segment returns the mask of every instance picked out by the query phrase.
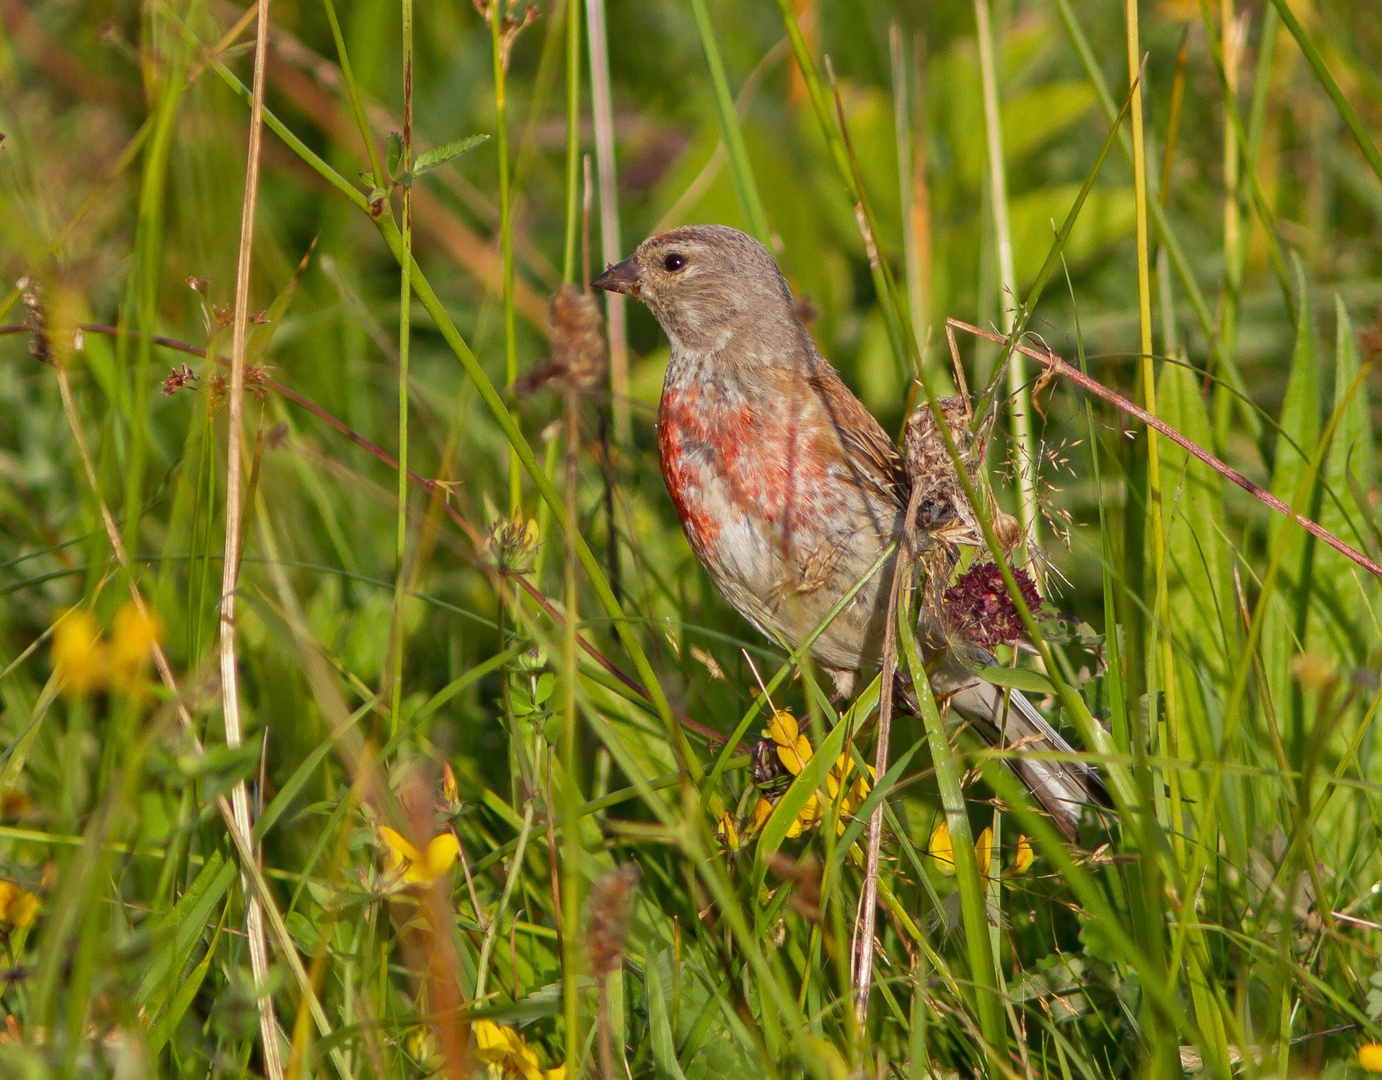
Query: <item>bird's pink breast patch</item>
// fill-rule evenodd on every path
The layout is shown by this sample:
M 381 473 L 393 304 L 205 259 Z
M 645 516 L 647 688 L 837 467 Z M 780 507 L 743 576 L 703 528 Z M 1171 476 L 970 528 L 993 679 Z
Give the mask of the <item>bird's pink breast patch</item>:
M 839 509 L 820 439 L 811 437 L 811 426 L 802 424 L 789 407 L 771 408 L 741 401 L 728 403 L 692 384 L 664 391 L 658 426 L 661 472 L 693 548 L 702 560 L 713 559 L 726 515 L 754 520 L 779 538 L 790 501 L 793 532 L 826 519 Z

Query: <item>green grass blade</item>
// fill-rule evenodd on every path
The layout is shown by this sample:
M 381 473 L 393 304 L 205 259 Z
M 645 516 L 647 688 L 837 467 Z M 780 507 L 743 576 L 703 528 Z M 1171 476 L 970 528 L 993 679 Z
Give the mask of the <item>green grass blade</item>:
M 737 199 L 748 225 L 748 232 L 771 250 L 772 241 L 766 215 L 751 167 L 719 49 L 706 7 L 706 0 L 692 0 L 691 4 L 711 78 L 720 125 Z

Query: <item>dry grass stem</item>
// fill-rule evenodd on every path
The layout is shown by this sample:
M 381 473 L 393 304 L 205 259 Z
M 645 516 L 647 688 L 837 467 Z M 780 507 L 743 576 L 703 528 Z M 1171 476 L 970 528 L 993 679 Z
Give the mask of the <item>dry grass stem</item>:
M 220 611 L 220 660 L 222 707 L 226 744 L 234 750 L 242 743 L 236 642 L 236 595 L 241 556 L 243 494 L 241 477 L 245 357 L 249 317 L 251 259 L 261 160 L 262 129 L 269 32 L 269 0 L 258 0 L 254 69 L 244 192 L 237 263 L 230 378 L 227 400 L 227 468 L 225 514 L 225 541 Z M 271 997 L 267 994 L 268 958 L 261 900 L 246 880 L 246 930 L 249 941 L 252 971 L 259 991 L 261 1042 L 265 1071 L 271 1080 L 281 1080 L 284 1073 L 280 1055 L 280 1033 Z M 238 831 L 248 839 L 251 827 L 247 788 L 242 779 L 232 789 L 231 804 Z

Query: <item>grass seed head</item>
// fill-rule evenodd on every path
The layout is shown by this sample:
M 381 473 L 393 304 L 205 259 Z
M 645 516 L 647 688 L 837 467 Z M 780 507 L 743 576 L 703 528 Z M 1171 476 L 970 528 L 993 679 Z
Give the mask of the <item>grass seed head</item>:
M 641 871 L 635 863 L 627 863 L 601 877 L 592 890 L 586 905 L 587 921 L 587 944 L 590 969 L 597 977 L 607 976 L 621 968 L 623 947 L 627 937 L 635 889 L 641 878 Z
M 527 381 L 528 388 L 535 389 L 542 383 L 552 379 L 564 380 L 574 389 L 582 393 L 591 393 L 603 383 L 607 366 L 604 325 L 598 302 L 594 296 L 567 283 L 554 294 L 550 303 L 551 359 L 549 365 L 532 374 Z

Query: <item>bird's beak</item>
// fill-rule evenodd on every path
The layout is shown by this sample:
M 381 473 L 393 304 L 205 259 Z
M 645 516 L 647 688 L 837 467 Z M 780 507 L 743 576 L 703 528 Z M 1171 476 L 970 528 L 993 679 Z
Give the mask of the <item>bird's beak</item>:
M 639 272 L 632 256 L 608 268 L 591 282 L 592 287 L 623 294 L 639 295 L 640 285 Z

